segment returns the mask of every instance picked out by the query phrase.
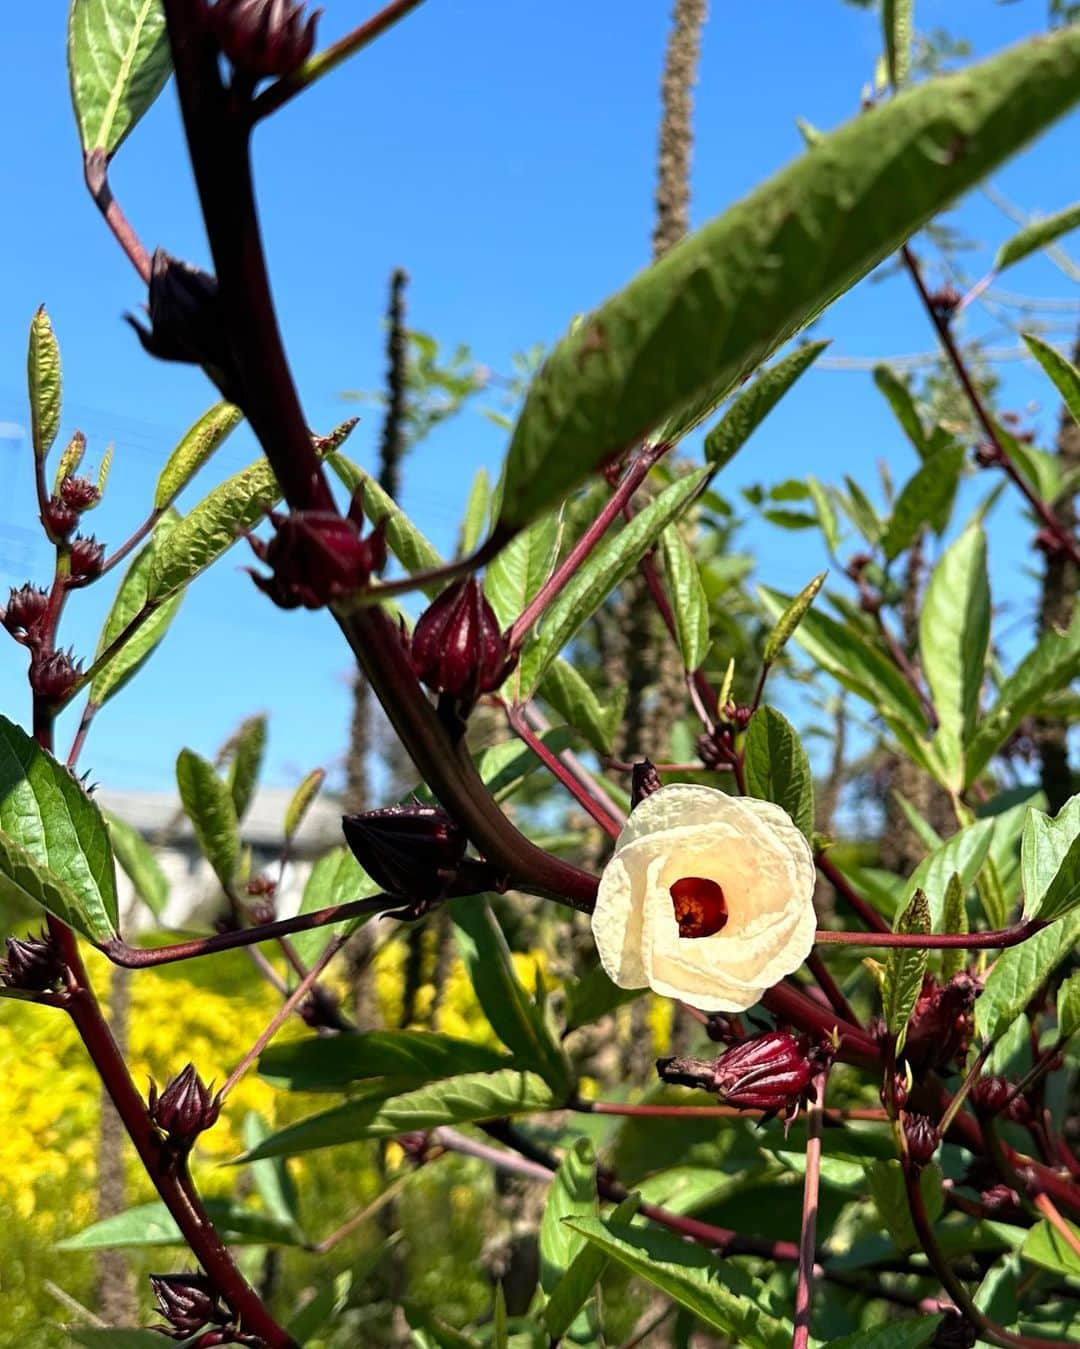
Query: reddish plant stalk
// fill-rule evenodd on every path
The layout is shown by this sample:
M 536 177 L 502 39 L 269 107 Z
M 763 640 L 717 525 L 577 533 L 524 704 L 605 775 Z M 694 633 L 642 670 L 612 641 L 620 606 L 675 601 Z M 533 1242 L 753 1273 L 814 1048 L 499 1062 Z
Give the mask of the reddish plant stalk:
M 112 193 L 107 176 L 108 158 L 103 150 L 97 149 L 86 154 L 84 160 L 84 172 L 86 184 L 91 196 L 121 248 L 145 284 L 149 282 L 151 275 L 151 258 Z
M 1020 944 L 1045 927 L 1046 923 L 1036 920 L 1029 920 L 1005 929 L 978 933 L 956 934 L 930 934 L 883 932 L 868 933 L 847 931 L 818 930 L 815 939 L 819 944 L 837 944 L 875 947 L 933 949 L 1003 949 Z
M 590 784 L 581 780 L 532 730 L 522 710 L 517 707 L 507 708 L 507 720 L 514 732 L 537 756 L 547 769 L 597 824 L 612 838 L 616 838 L 621 831 L 621 824 L 597 798 L 590 789 Z
M 816 1098 L 808 1110 L 803 1203 L 802 1210 L 792 1349 L 808 1349 L 810 1332 L 820 1180 L 823 1120 L 823 1105 L 827 1074 L 824 1070 L 815 1076 L 814 1083 Z
M 807 967 L 813 975 L 832 1008 L 845 1020 L 861 1028 L 861 1022 L 818 952 L 812 950 L 806 961 Z
M 1048 1195 L 1043 1192 L 1035 1195 L 1032 1201 L 1035 1207 L 1052 1226 L 1071 1249 L 1075 1255 L 1080 1256 L 1080 1237 L 1074 1229 L 1063 1217 Z

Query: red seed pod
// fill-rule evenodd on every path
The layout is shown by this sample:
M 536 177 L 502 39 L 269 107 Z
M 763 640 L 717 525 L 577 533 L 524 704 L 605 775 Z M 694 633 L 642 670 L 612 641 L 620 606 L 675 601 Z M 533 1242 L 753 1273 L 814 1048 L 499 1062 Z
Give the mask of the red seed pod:
M 731 763 L 731 756 L 733 748 L 733 740 L 731 729 L 724 725 L 716 725 L 713 730 L 700 736 L 696 743 L 696 751 L 704 767 L 711 771 L 718 771 Z
M 210 1324 L 224 1325 L 229 1319 L 229 1314 L 221 1304 L 214 1286 L 205 1276 L 193 1273 L 149 1275 L 158 1312 L 178 1334 L 176 1338 L 187 1338 Z
M 220 1101 L 203 1082 L 193 1065 L 189 1063 L 178 1075 L 171 1080 L 159 1096 L 155 1085 L 151 1084 L 148 1102 L 148 1112 L 153 1123 L 165 1133 L 173 1145 L 186 1149 L 190 1148 L 199 1134 L 211 1127 L 217 1120 L 221 1109 Z
M 241 403 L 239 381 L 235 374 L 223 322 L 216 277 L 172 256 L 162 249 L 157 249 L 153 255 L 147 307 L 151 325 L 148 329 L 130 314 L 125 316 L 148 353 L 162 360 L 204 365 L 227 399 Z
M 659 773 L 650 760 L 646 758 L 642 761 L 634 764 L 632 769 L 631 792 L 631 810 L 643 800 L 661 787 L 662 783 Z
M 97 486 L 88 479 L 71 475 L 64 477 L 60 485 L 60 496 L 64 504 L 81 513 L 95 506 L 100 501 L 100 492 Z
M 912 1013 L 905 1042 L 904 1055 L 915 1071 L 945 1067 L 965 1053 L 973 1027 L 972 1012 L 980 983 L 965 972 L 960 972 L 942 987 L 932 976 L 926 976 Z
M 290 74 L 306 61 L 314 46 L 316 24 L 322 10 L 317 10 L 305 18 L 303 3 L 290 3 L 286 0 L 218 0 L 209 13 L 210 24 L 223 52 L 236 69 L 253 78 L 280 77 Z
M 419 619 L 412 637 L 411 658 L 418 677 L 435 692 L 449 695 L 470 708 L 480 694 L 498 689 L 516 664 L 516 656 L 510 656 L 496 616 L 474 577 L 468 577 L 451 585 L 438 596 Z
M 41 516 L 42 522 L 49 537 L 54 543 L 62 543 L 69 537 L 78 524 L 79 512 L 57 496 L 52 496 L 46 503 Z
M 36 654 L 31 661 L 28 678 L 33 692 L 46 702 L 60 702 L 67 696 L 81 674 L 81 664 L 74 661 L 70 648 L 66 653 L 58 650 Z
M 948 320 L 953 314 L 962 300 L 962 296 L 958 290 L 950 284 L 946 284 L 928 294 L 928 302 L 935 315 L 941 319 Z
M 28 583 L 17 589 L 11 588 L 8 603 L 3 614 L 3 625 L 11 635 L 21 640 L 34 638 L 37 629 L 47 610 L 49 597 L 47 591 Z
M 736 732 L 742 732 L 746 730 L 753 715 L 753 709 L 749 706 L 728 701 L 721 710 L 722 716 L 732 730 Z
M 253 552 L 273 570 L 269 578 L 250 572 L 254 581 L 279 607 L 316 609 L 363 588 L 386 563 L 385 525 L 378 525 L 367 538 L 362 537 L 361 526 L 352 516 L 342 516 L 334 511 L 300 511 L 285 515 L 271 513 L 269 517 L 277 532 L 267 543 L 248 535 Z
M 976 1113 L 986 1119 L 999 1113 L 1004 1108 L 1013 1087 L 1003 1075 L 991 1075 L 978 1078 L 970 1090 L 970 1100 Z
M 386 808 L 343 817 L 342 825 L 347 842 L 363 868 L 386 893 L 411 900 L 430 900 L 444 895 L 449 882 L 456 874 L 465 853 L 468 839 L 446 811 L 438 807 L 414 804 Z
M 815 1065 L 805 1042 L 786 1030 L 774 1030 L 751 1038 L 730 1048 L 715 1064 L 715 1086 L 722 1099 L 733 1105 L 772 1111 L 796 1109 L 801 1101 L 807 1098 Z
M 65 982 L 67 977 L 67 968 L 48 934 L 43 931 L 39 936 L 20 939 L 9 937 L 6 942 L 6 959 L 0 963 L 0 983 L 7 987 L 39 992 L 52 990 L 58 984 Z
M 105 547 L 93 536 L 76 535 L 71 544 L 69 563 L 72 582 L 76 584 L 86 584 L 101 574 L 104 558 Z
M 314 1029 L 325 1028 L 341 1031 L 349 1031 L 355 1029 L 340 1013 L 340 1001 L 334 992 L 317 983 L 296 1010 L 306 1025 Z
M 917 1168 L 921 1168 L 931 1161 L 938 1148 L 940 1139 L 936 1125 L 928 1116 L 921 1114 L 905 1114 L 902 1118 L 902 1125 L 909 1158 Z
M 978 1342 L 978 1329 L 961 1312 L 949 1308 L 944 1314 L 931 1343 L 931 1349 L 970 1349 Z

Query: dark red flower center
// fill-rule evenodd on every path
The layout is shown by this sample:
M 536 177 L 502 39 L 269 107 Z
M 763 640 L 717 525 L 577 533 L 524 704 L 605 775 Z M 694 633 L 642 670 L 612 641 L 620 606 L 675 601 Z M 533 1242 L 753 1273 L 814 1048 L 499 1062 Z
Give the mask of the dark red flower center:
M 711 936 L 723 929 L 728 920 L 728 910 L 721 885 L 709 879 L 700 877 L 684 877 L 669 886 L 680 937 L 689 938 L 699 938 Z

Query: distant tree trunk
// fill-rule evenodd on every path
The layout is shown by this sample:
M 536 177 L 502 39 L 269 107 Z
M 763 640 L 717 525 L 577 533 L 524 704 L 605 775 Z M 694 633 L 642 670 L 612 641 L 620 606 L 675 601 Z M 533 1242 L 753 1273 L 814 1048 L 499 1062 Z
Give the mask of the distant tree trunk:
M 1073 793 L 1073 780 L 1069 762 L 1067 737 L 1068 729 L 1063 718 L 1036 718 L 1034 735 L 1039 757 L 1041 782 L 1051 813 L 1056 813 Z M 1072 621 L 1080 575 L 1075 565 L 1063 555 L 1045 557 L 1039 620 L 1040 633 L 1053 629 L 1065 630 Z M 1080 428 L 1066 407 L 1061 410 L 1056 449 L 1062 475 L 1080 468 Z M 1054 507 L 1058 519 L 1070 529 L 1075 529 L 1077 522 L 1076 494 L 1072 493 Z M 1080 362 L 1080 336 L 1073 350 L 1073 362 Z
M 102 1090 L 98 1148 L 98 1194 L 97 1217 L 99 1221 L 121 1212 L 127 1207 L 125 1171 L 126 1131 L 107 1093 Z M 110 1326 L 117 1327 L 134 1323 L 137 1307 L 134 1279 L 123 1251 L 102 1251 L 97 1259 L 98 1301 L 101 1317 Z M 122 1051 L 127 1050 L 130 1021 L 130 971 L 114 967 L 109 998 L 109 1021 L 113 1035 Z
M 661 88 L 662 112 L 659 133 L 658 176 L 655 200 L 656 216 L 653 234 L 653 257 L 658 258 L 681 240 L 689 231 L 690 169 L 693 141 L 693 87 L 697 80 L 701 35 L 707 14 L 706 0 L 675 0 Z

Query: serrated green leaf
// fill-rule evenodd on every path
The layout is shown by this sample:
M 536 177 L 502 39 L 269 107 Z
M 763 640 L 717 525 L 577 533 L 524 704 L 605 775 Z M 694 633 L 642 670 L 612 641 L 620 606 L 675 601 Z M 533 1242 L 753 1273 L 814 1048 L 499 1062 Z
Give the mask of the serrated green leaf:
M 539 1075 L 505 1069 L 495 1072 L 462 1075 L 383 1100 L 358 1100 L 300 1121 L 271 1136 L 241 1160 L 249 1162 L 264 1157 L 283 1156 L 356 1141 L 363 1138 L 390 1138 L 406 1132 L 556 1109 L 562 1104 Z
M 327 463 L 351 493 L 360 492 L 364 514 L 373 526 L 385 521 L 386 538 L 389 549 L 408 574 L 438 569 L 444 565 L 443 560 L 434 547 L 397 504 L 379 485 L 376 480 L 339 451 L 327 456 Z M 432 598 L 442 587 L 436 583 L 423 586 L 424 593 Z
M 891 85 L 896 90 L 906 83 L 910 75 L 911 49 L 913 34 L 913 0 L 883 0 L 882 18 L 887 67 Z
M 19 726 L 0 715 L 0 887 L 11 888 L 44 907 L 92 941 L 103 942 L 116 936 L 118 905 L 113 856 L 107 828 L 101 812 L 67 768 L 38 746 Z
M 922 528 L 928 526 L 938 533 L 945 527 L 965 457 L 965 447 L 954 445 L 931 454 L 902 489 L 886 526 L 881 545 L 887 559 L 893 561 L 912 544 Z
M 1075 422 L 1080 423 L 1080 371 L 1062 354 L 1034 334 L 1023 334 L 1023 339 L 1031 352 L 1054 384 Z M 1073 208 L 1077 213 L 1076 223 L 1080 226 L 1080 206 Z
M 283 831 L 286 841 L 291 841 L 298 831 L 308 811 L 318 795 L 326 776 L 325 770 L 318 767 L 305 776 L 294 793 L 286 809 L 283 824 Z
M 308 875 L 298 912 L 304 914 L 380 894 L 382 889 L 367 875 L 348 848 L 338 847 L 319 858 Z M 317 961 L 336 932 L 340 931 L 341 924 L 329 925 L 293 935 L 290 940 L 300 959 L 309 967 Z M 348 933 L 354 931 L 368 921 L 369 915 L 346 920 Z
M 920 1349 L 931 1342 L 943 1318 L 939 1315 L 906 1318 L 901 1321 L 887 1323 L 870 1330 L 857 1332 L 851 1335 L 829 1340 L 829 1349 Z
M 28 388 L 31 419 L 31 438 L 35 459 L 43 460 L 54 442 L 60 423 L 62 383 L 60 353 L 49 316 L 42 304 L 35 313 L 30 325 L 27 362 Z
M 609 701 L 603 706 L 596 692 L 571 663 L 557 657 L 548 668 L 539 691 L 566 722 L 581 734 L 592 748 L 605 755 L 610 753 L 615 732 L 621 721 L 627 694 L 625 686 L 609 691 Z
M 876 546 L 883 535 L 883 524 L 868 496 L 854 479 L 845 475 L 846 496 L 841 494 L 838 499 L 856 527 L 870 543 Z
M 299 1196 L 286 1159 L 276 1158 L 253 1162 L 249 1168 L 266 1215 L 292 1233 L 299 1243 L 304 1243 L 304 1235 L 299 1219 Z M 251 1152 L 272 1133 L 271 1126 L 257 1112 L 249 1111 L 243 1120 L 242 1135 L 245 1148 Z
M 171 509 L 161 517 L 150 540 L 131 562 L 118 588 L 97 645 L 95 662 L 148 606 L 153 610 L 122 647 L 97 671 L 90 685 L 89 698 L 91 703 L 100 706 L 122 689 L 150 657 L 164 638 L 182 602 L 182 590 L 161 602 L 150 603 L 148 589 L 155 555 L 179 523 L 179 516 Z
M 930 576 L 919 619 L 919 646 L 921 663 L 939 723 L 933 742 L 942 766 L 946 787 L 959 791 L 965 779 L 965 751 L 977 729 L 980 696 L 990 635 L 990 593 L 987 569 L 985 536 L 980 526 L 969 526 L 945 552 Z
M 551 1034 L 542 1011 L 517 978 L 511 954 L 504 935 L 487 901 L 482 898 L 465 898 L 455 904 L 452 913 L 459 948 L 479 1003 L 494 1031 L 521 1064 L 539 1071 L 556 1094 L 565 1095 L 569 1089 L 571 1070 L 563 1051 Z
M 718 469 L 726 465 L 794 384 L 829 344 L 819 341 L 804 344 L 772 366 L 764 370 L 744 389 L 740 391 L 720 421 L 705 438 L 704 449 L 706 460 Z
M 1068 1040 L 1080 1029 L 1080 971 L 1075 971 L 1059 986 L 1056 1003 L 1059 1040 Z
M 865 1167 L 868 1190 L 882 1223 L 896 1247 L 902 1252 L 915 1249 L 919 1245 L 911 1220 L 902 1170 L 897 1160 L 866 1162 Z M 932 1163 L 924 1168 L 920 1176 L 920 1189 L 931 1222 L 935 1222 L 943 1210 L 942 1173 L 937 1163 Z
M 883 1013 L 887 1029 L 895 1036 L 897 1053 L 902 1052 L 909 1019 L 921 989 L 928 962 L 929 953 L 926 948 L 893 947 L 888 949 L 884 965 L 882 984 Z M 899 933 L 927 935 L 932 931 L 930 905 L 922 890 L 917 890 L 908 905 L 898 916 L 894 930 Z
M 240 409 L 227 402 L 219 402 L 202 415 L 187 431 L 168 458 L 157 481 L 154 497 L 154 508 L 159 511 L 166 509 L 225 440 L 244 417 Z
M 958 874 L 965 896 L 975 883 L 987 859 L 993 840 L 996 823 L 993 817 L 977 821 L 959 830 L 926 857 L 918 866 L 904 885 L 904 903 L 908 902 L 918 889 L 923 891 L 929 904 L 933 930 L 942 930 L 946 894 L 954 874 Z
M 399 1094 L 429 1082 L 467 1073 L 495 1071 L 510 1063 L 502 1052 L 455 1037 L 427 1031 L 378 1031 L 307 1038 L 270 1046 L 259 1058 L 259 1073 L 279 1087 L 297 1091 L 341 1091 L 355 1083 L 378 1079 L 394 1082 L 392 1094 Z
M 596 1172 L 596 1159 L 591 1141 L 586 1138 L 577 1138 L 566 1152 L 551 1182 L 538 1234 L 540 1261 L 540 1285 L 545 1295 L 550 1296 L 570 1266 L 587 1244 L 586 1239 L 563 1221 L 569 1218 L 599 1218 Z
M 257 714 L 244 720 L 229 741 L 226 781 L 233 803 L 237 820 L 243 819 L 254 795 L 264 755 L 267 737 L 267 717 L 263 714 Z
M 983 1042 L 999 1038 L 1022 1012 L 1041 986 L 1064 960 L 1073 953 L 1080 938 L 1080 909 L 1075 911 L 1018 945 L 1003 951 L 995 960 L 986 977 L 984 988 L 975 1005 L 976 1031 Z
M 564 989 L 565 995 L 564 1016 L 566 1033 L 596 1021 L 625 1004 L 645 995 L 648 989 L 623 989 L 613 983 L 598 963 L 580 978 L 567 982 Z
M 966 934 L 969 930 L 964 888 L 960 875 L 954 872 L 950 878 L 945 892 L 942 915 L 942 931 L 947 934 Z M 946 982 L 966 968 L 967 954 L 963 949 L 946 949 L 941 952 L 940 970 L 942 982 Z
M 1002 245 L 995 258 L 994 271 L 1000 271 L 1053 242 L 1064 234 L 1080 226 L 1080 202 L 1048 217 L 1030 222 Z
M 75 474 L 84 457 L 86 448 L 86 436 L 80 431 L 76 430 L 61 455 L 54 477 L 53 495 L 59 495 L 61 485 L 65 478 Z
M 770 706 L 762 706 L 754 713 L 747 731 L 744 754 L 747 788 L 750 794 L 760 799 L 774 802 L 786 811 L 803 834 L 809 839 L 814 830 L 814 799 L 813 780 L 808 759 L 795 729 L 780 712 Z
M 608 1263 L 608 1257 L 597 1245 L 586 1242 L 584 1248 L 579 1251 L 562 1277 L 552 1289 L 542 1314 L 544 1325 L 553 1342 L 565 1335 L 587 1302 L 593 1290 L 603 1275 Z M 611 1211 L 610 1220 L 613 1225 L 629 1225 L 636 1213 L 641 1201 L 639 1193 L 632 1193 Z
M 527 651 L 523 664 L 529 674 L 522 673 L 522 697 L 528 696 L 542 678 L 549 664 L 572 639 L 579 629 L 655 544 L 664 529 L 684 512 L 708 480 L 708 470 L 700 470 L 671 484 L 616 534 L 607 538 L 589 557 L 561 591 L 543 617 L 535 644 Z
M 748 1349 L 787 1349 L 792 1339 L 792 1325 L 764 1311 L 766 1300 L 762 1284 L 729 1262 L 720 1263 L 713 1253 L 664 1231 L 581 1218 L 568 1220 L 568 1224 L 607 1255 L 635 1275 L 645 1279 L 695 1315 L 701 1322 L 732 1337 L 735 1343 Z
M 1068 800 L 1054 818 L 1034 809 L 1030 810 L 1024 824 L 1021 853 L 1024 896 L 1024 918 L 1050 922 L 1066 913 L 1080 903 L 1080 793 Z
M 1080 1279 L 1080 1257 L 1075 1248 L 1076 1242 L 1080 1241 L 1080 1227 L 1063 1218 L 1062 1222 L 1066 1224 L 1074 1236 L 1072 1244 L 1047 1220 L 1040 1221 L 1028 1232 L 1020 1249 L 1020 1254 L 1023 1259 L 1067 1278 Z
M 113 850 L 116 860 L 132 884 L 136 893 L 156 917 L 161 917 L 169 896 L 169 882 L 153 850 L 137 830 L 110 812 L 104 812 Z
M 708 654 L 710 646 L 710 622 L 709 607 L 696 560 L 677 526 L 670 525 L 660 535 L 661 553 L 675 621 L 677 638 L 685 669 L 692 673 L 700 668 Z
M 834 555 L 839 542 L 839 531 L 837 517 L 827 488 L 820 483 L 813 475 L 807 475 L 806 484 L 815 508 L 819 525 L 822 531 L 829 554 Z
M 461 552 L 467 556 L 475 550 L 485 533 L 490 511 L 491 499 L 491 486 L 487 470 L 481 466 L 474 477 L 466 505 L 461 534 Z
M 182 749 L 177 759 L 176 774 L 179 793 L 183 807 L 191 822 L 200 851 L 209 863 L 223 886 L 228 890 L 235 877 L 240 855 L 239 825 L 231 793 L 209 762 L 191 750 Z
M 783 611 L 766 640 L 763 653 L 763 661 L 765 665 L 771 665 L 776 661 L 812 604 L 828 573 L 822 572 L 811 580 L 790 602 Z
M 98 149 L 110 158 L 161 92 L 171 73 L 171 58 L 161 0 L 73 0 L 68 18 L 68 69 L 72 100 L 84 154 Z
M 186 1246 L 186 1241 L 163 1202 L 156 1201 L 134 1207 L 89 1225 L 73 1236 L 56 1243 L 55 1249 L 66 1251 L 120 1249 L 165 1246 Z M 222 1237 L 232 1245 L 297 1245 L 302 1239 L 294 1224 L 282 1221 L 267 1213 L 245 1208 L 227 1199 L 209 1199 L 204 1201 L 210 1218 Z
M 496 557 L 487 569 L 484 579 L 484 592 L 503 628 L 509 628 L 521 614 L 550 575 L 558 555 L 562 530 L 561 513 L 553 513 L 542 517 L 517 535 Z

